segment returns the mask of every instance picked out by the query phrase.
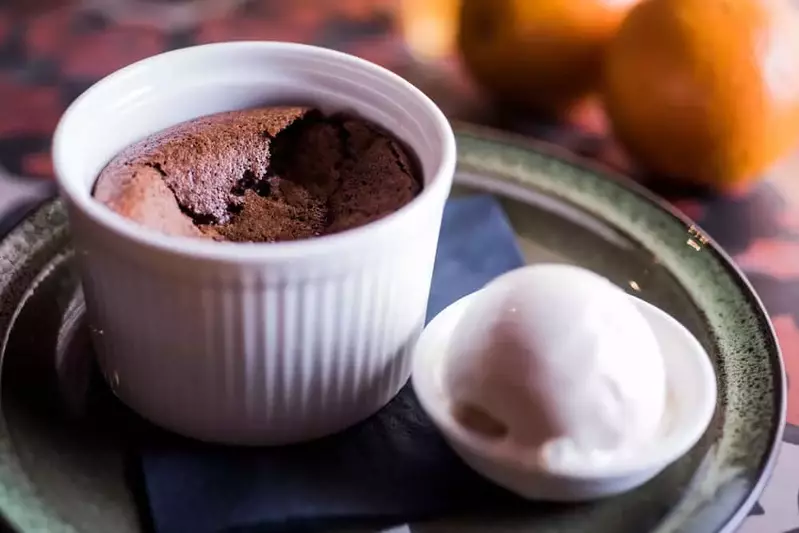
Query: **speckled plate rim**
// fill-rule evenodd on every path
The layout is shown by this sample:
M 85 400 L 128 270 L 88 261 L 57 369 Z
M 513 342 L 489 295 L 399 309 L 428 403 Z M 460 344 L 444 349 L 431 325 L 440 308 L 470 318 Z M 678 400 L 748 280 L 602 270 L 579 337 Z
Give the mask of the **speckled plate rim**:
M 4 417 L 0 416 L 0 514 L 7 525 L 21 532 L 45 531 L 49 533 L 80 533 L 72 526 L 62 521 L 55 512 L 43 503 L 15 457 L 12 443 L 7 439 L 8 431 Z M 707 245 L 737 284 L 741 292 L 757 312 L 757 317 L 763 326 L 774 368 L 780 375 L 775 377 L 780 386 L 773 392 L 779 399 L 779 411 L 768 449 L 759 468 L 760 476 L 744 502 L 719 531 L 723 533 L 732 532 L 741 523 L 763 489 L 775 465 L 785 425 L 786 405 L 786 383 L 784 366 L 772 324 L 761 301 L 746 278 L 730 258 L 715 242 L 708 238 Z M 557 146 L 525 137 L 467 124 L 455 124 L 457 134 L 527 151 L 594 175 L 611 179 L 623 189 L 670 216 L 686 228 L 696 227 L 690 219 L 666 202 L 629 179 L 603 166 L 581 158 Z M 27 248 L 28 258 L 50 253 L 68 241 L 65 230 L 45 242 L 26 243 L 26 237 L 33 235 L 44 224 L 61 227 L 65 221 L 63 212 L 56 208 L 57 202 L 44 201 L 39 208 L 30 210 L 28 216 L 0 240 L 0 251 L 17 247 Z M 15 313 L 38 273 L 30 276 L 24 271 L 29 261 L 22 265 L 0 260 L 0 332 L 6 333 L 13 322 Z M 461 183 L 469 185 L 468 173 L 474 169 L 467 162 L 459 161 L 460 169 L 465 171 Z M 480 174 L 493 174 L 501 179 L 502 173 L 488 173 L 481 167 Z M 7 287 L 14 280 L 17 284 L 12 291 Z M 567 199 L 559 198 L 563 202 L 575 204 Z
M 47 265 L 48 259 L 41 260 L 39 256 L 50 256 L 59 247 L 68 244 L 65 215 L 56 213 L 57 199 L 51 198 L 39 202 L 31 203 L 16 212 L 17 216 L 27 213 L 0 241 L 0 258 L 4 257 L 8 250 L 27 248 L 27 261 L 21 264 L 0 259 L 0 333 L 1 337 L 0 376 L 2 376 L 6 345 L 15 320 L 41 274 L 40 270 L 30 271 L 31 263 L 42 262 Z M 2 409 L 2 381 L 0 378 L 0 531 L 6 529 L 17 532 L 79 533 L 75 528 L 65 522 L 41 500 L 34 485 L 28 478 L 19 462 L 9 435 L 8 425 Z M 54 227 L 63 227 L 62 231 L 49 239 L 29 239 L 36 234 L 40 222 L 46 222 Z
M 779 386 L 776 392 L 779 406 L 769 448 L 760 465 L 760 476 L 745 500 L 717 533 L 733 533 L 742 523 L 766 486 L 776 465 L 787 422 L 787 375 L 783 357 L 774 326 L 760 297 L 744 273 L 722 247 L 697 224 L 675 206 L 632 179 L 599 162 L 583 158 L 558 145 L 530 137 L 482 126 L 456 121 L 453 125 L 458 141 L 463 135 L 531 152 L 557 160 L 581 171 L 611 180 L 628 192 L 670 216 L 685 227 L 686 231 L 693 230 L 703 238 L 705 248 L 713 252 L 719 262 L 737 283 L 741 291 L 756 312 L 768 342 L 767 349 L 771 355 Z M 456 183 L 469 186 L 471 180 L 468 174 L 495 175 L 501 183 L 507 181 L 507 174 L 492 171 L 483 167 L 476 167 L 462 160 L 459 143 L 458 173 Z M 578 205 L 568 198 L 558 197 L 560 201 L 574 205 L 579 209 L 585 210 L 585 205 Z M 515 187 L 511 184 L 496 191 L 513 197 L 509 190 Z M 622 228 L 615 228 L 622 233 L 628 233 Z M 641 241 L 635 237 L 629 236 L 633 241 Z M 598 214 L 592 213 L 598 218 L 603 219 Z

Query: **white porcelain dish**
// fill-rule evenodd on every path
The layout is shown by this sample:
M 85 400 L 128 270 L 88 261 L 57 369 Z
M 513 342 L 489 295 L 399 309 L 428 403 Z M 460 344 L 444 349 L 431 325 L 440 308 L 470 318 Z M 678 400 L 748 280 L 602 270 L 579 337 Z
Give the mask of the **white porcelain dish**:
M 697 340 L 676 320 L 650 304 L 631 296 L 654 332 L 662 352 L 666 369 L 668 413 L 656 438 L 633 455 L 622 460 L 556 471 L 536 469 L 512 457 L 502 455 L 489 439 L 464 427 L 455 420 L 442 386 L 443 370 L 453 332 L 466 307 L 474 299 L 475 292 L 452 304 L 433 319 L 425 329 L 414 351 L 413 370 L 413 386 L 423 408 L 461 458 L 476 471 L 499 485 L 529 499 L 556 501 L 582 501 L 614 495 L 640 486 L 688 451 L 702 436 L 714 413 L 717 396 L 716 379 L 709 357 Z
M 429 98 L 403 79 L 381 67 L 346 54 L 305 45 L 269 42 L 239 42 L 198 46 L 154 56 L 112 74 L 86 91 L 66 111 L 55 133 L 53 151 L 56 174 L 78 256 L 93 340 L 103 371 L 118 397 L 146 418 L 176 432 L 203 440 L 241 444 L 282 444 L 306 440 L 341 430 L 377 411 L 395 395 L 410 375 L 410 350 L 423 326 L 443 208 L 450 189 L 455 167 L 455 139 L 447 119 Z M 91 199 L 92 185 L 103 166 L 124 147 L 151 133 L 198 116 L 230 110 L 285 103 L 314 105 L 324 110 L 351 111 L 390 130 L 416 152 L 424 172 L 425 189 L 413 202 L 379 221 L 339 234 L 303 241 L 268 244 L 221 243 L 166 236 L 135 225 Z

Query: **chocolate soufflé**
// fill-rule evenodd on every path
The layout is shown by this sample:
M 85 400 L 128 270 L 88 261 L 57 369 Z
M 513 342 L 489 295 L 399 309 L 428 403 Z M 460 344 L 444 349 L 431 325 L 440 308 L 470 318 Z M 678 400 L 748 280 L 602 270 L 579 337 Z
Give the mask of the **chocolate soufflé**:
M 148 228 L 170 235 L 243 242 L 272 242 L 302 239 L 339 232 L 367 224 L 397 210 L 411 201 L 423 189 L 418 163 L 411 151 L 384 130 L 360 118 L 339 114 L 325 116 L 319 110 L 303 107 L 268 107 L 210 115 L 180 124 L 152 135 L 126 148 L 103 169 L 95 185 L 94 197 L 119 214 Z

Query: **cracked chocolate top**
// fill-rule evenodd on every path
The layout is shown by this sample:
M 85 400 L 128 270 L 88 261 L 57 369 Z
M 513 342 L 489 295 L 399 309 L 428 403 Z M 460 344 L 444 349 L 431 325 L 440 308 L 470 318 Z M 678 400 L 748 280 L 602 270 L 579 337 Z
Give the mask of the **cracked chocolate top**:
M 126 148 L 109 163 L 99 176 L 94 191 L 95 198 L 120 214 L 146 227 L 172 235 L 212 238 L 219 240 L 265 242 L 299 239 L 338 232 L 366 224 L 394 211 L 411 201 L 421 190 L 422 182 L 415 158 L 400 142 L 376 126 L 358 118 L 343 115 L 323 116 L 318 110 L 296 107 L 271 107 L 211 115 L 180 124 L 152 135 Z

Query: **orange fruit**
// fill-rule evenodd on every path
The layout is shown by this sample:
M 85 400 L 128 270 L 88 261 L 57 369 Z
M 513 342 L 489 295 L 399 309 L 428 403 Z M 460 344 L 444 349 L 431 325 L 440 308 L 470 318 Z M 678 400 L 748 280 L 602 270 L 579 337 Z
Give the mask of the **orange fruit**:
M 561 115 L 567 113 L 597 89 L 601 73 L 601 62 L 607 44 L 618 28 L 625 15 L 639 0 L 462 0 L 458 42 L 464 64 L 475 80 L 500 102 L 538 113 Z
M 412 54 L 421 60 L 434 60 L 448 58 L 455 52 L 458 16 L 461 0 L 402 0 L 399 7 L 400 30 Z
M 799 138 L 799 18 L 789 2 L 782 0 L 645 0 L 632 10 L 608 49 L 603 86 L 606 109 L 615 133 L 631 154 L 652 171 L 691 184 L 720 189 L 737 189 L 751 181 L 794 145 Z

